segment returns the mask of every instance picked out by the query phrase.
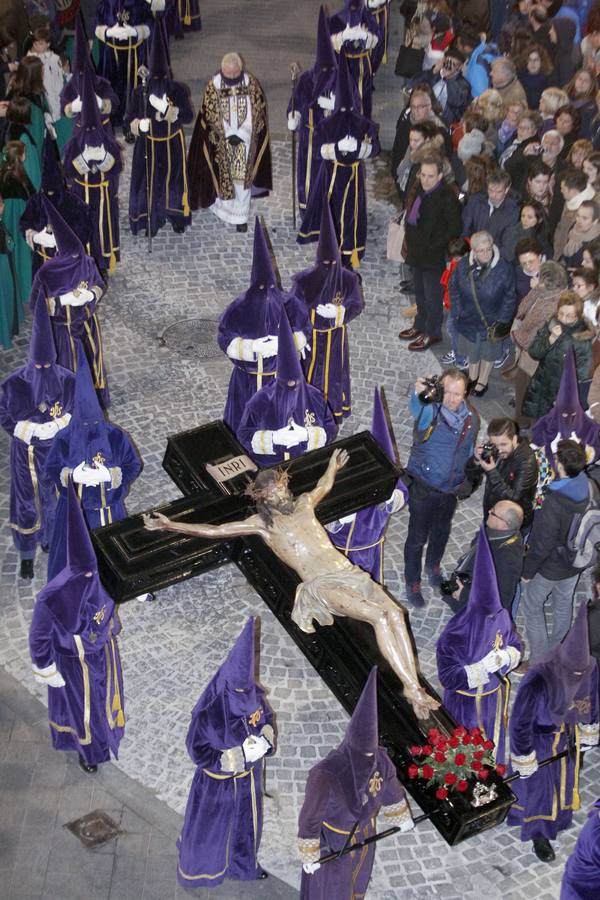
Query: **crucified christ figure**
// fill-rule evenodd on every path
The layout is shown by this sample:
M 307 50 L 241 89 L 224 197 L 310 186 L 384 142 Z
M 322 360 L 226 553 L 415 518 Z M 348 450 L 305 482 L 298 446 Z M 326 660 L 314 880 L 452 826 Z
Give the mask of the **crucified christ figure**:
M 349 461 L 346 450 L 335 449 L 332 454 L 326 471 L 312 491 L 304 493 L 294 500 L 287 484 L 287 473 L 270 469 L 259 472 L 249 492 L 255 501 L 257 513 L 241 521 L 219 525 L 178 523 L 157 512 L 144 515 L 145 528 L 152 530 L 165 530 L 212 539 L 249 535 L 259 535 L 275 555 L 297 573 L 301 580 L 296 592 L 292 620 L 306 633 L 314 632 L 313 619 L 323 625 L 334 625 L 334 615 L 345 616 L 370 623 L 374 629 L 379 649 L 402 683 L 405 695 L 419 718 L 425 718 L 440 705 L 419 683 L 416 662 L 405 621 L 405 612 L 370 575 L 350 562 L 331 542 L 325 530 L 316 517 L 315 508 L 331 490 L 337 473 Z

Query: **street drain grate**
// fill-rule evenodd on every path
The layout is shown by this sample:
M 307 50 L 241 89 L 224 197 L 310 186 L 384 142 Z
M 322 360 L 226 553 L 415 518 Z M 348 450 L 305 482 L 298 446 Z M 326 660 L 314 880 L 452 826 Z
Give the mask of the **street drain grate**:
M 95 810 L 80 818 L 68 823 L 64 826 L 75 835 L 86 848 L 95 848 L 113 839 L 123 833 L 116 822 L 103 810 Z
M 166 347 L 181 356 L 199 359 L 221 358 L 222 354 L 217 342 L 218 328 L 218 321 L 194 318 L 181 320 L 167 327 L 159 338 L 160 345 Z

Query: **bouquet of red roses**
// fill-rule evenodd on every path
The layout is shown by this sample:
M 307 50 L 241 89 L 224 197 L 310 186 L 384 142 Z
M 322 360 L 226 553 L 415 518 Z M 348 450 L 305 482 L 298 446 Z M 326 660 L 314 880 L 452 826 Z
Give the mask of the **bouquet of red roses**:
M 410 779 L 425 778 L 430 785 L 437 785 L 436 797 L 441 800 L 446 799 L 450 790 L 465 792 L 473 779 L 484 782 L 488 779 L 491 771 L 495 771 L 499 775 L 503 775 L 507 768 L 503 765 L 496 765 L 492 754 L 494 742 L 484 738 L 479 728 L 474 728 L 470 731 L 461 726 L 454 729 L 450 736 L 434 728 L 428 731 L 428 742 L 422 746 L 413 746 L 409 748 L 411 754 L 417 761 L 408 767 L 407 774 Z

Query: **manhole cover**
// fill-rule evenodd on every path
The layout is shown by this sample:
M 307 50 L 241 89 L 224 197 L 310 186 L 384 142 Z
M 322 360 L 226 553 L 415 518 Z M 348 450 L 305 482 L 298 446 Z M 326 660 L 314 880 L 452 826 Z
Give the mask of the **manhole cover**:
M 167 347 L 177 354 L 198 359 L 207 359 L 220 357 L 222 354 L 217 342 L 218 321 L 194 318 L 179 321 L 165 329 L 159 339 L 160 344 Z
M 118 835 L 123 833 L 116 822 L 105 812 L 101 810 L 95 810 L 90 813 L 72 822 L 66 823 L 65 827 L 73 833 L 86 848 L 93 848 L 99 846 L 114 838 Z

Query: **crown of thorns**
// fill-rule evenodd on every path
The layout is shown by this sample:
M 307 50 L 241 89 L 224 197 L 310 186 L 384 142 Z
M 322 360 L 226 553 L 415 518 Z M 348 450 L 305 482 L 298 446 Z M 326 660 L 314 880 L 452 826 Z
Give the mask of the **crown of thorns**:
M 256 476 L 255 480 L 247 486 L 244 493 L 255 501 L 261 500 L 265 498 L 271 485 L 275 484 L 278 487 L 282 487 L 287 488 L 289 484 L 289 474 L 287 470 L 283 468 L 279 468 L 275 470 L 269 470 L 272 477 L 267 484 L 262 487 L 257 486 L 256 482 L 262 473 Z

